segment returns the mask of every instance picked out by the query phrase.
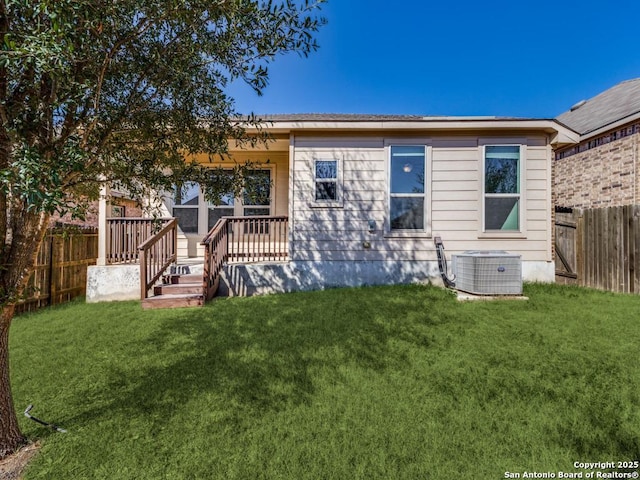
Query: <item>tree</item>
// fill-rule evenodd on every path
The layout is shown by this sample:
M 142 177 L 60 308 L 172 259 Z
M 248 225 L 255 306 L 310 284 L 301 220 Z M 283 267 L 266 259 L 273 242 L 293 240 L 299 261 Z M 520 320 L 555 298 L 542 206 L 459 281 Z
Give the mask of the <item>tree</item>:
M 242 125 L 258 124 L 254 116 L 241 119 L 225 89 L 232 81 L 246 81 L 259 95 L 268 84 L 268 64 L 281 53 L 294 52 L 306 56 L 318 47 L 313 36 L 324 22 L 317 11 L 324 0 L 0 0 L 0 458 L 4 458 L 24 442 L 12 402 L 8 366 L 8 338 L 15 302 L 22 295 L 51 215 L 57 212 L 81 215 L 87 200 L 96 198 L 103 181 L 126 189 L 134 196 L 151 190 L 162 191 L 184 181 L 198 181 L 212 197 L 238 186 L 224 183 L 226 177 L 184 160 L 192 153 L 226 154 L 228 138 L 243 142 L 260 142 L 260 137 L 248 137 Z

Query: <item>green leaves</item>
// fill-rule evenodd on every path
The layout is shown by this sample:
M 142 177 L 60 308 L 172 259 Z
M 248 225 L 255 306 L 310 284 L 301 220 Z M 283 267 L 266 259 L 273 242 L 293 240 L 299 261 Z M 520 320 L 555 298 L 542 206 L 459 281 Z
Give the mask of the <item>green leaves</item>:
M 316 15 L 320 2 L 239 0 L 234 2 L 201 0 L 6 0 L 6 32 L 0 23 L 1 44 L 0 63 L 0 151 L 10 152 L 7 159 L 0 158 L 2 193 L 24 200 L 30 209 L 47 212 L 63 209 L 69 197 L 77 197 L 106 180 L 139 193 L 190 180 L 206 180 L 211 185 L 210 176 L 199 165 L 184 166 L 184 156 L 193 153 L 226 154 L 228 140 L 252 141 L 237 120 L 241 116 L 224 90 L 232 79 L 243 79 L 259 94 L 268 86 L 268 64 L 281 54 L 296 52 L 304 56 L 318 48 L 313 35 L 325 21 Z M 248 117 L 248 125 L 256 123 L 254 117 Z
M 73 138 L 65 145 L 61 153 L 48 159 L 42 156 L 37 148 L 24 144 L 14 146 L 11 165 L 7 168 L 0 170 L 0 191 L 3 196 L 24 205 L 26 211 L 44 212 L 51 214 L 57 211 L 62 213 L 78 207 L 77 203 L 72 196 L 67 195 L 63 176 L 63 172 L 81 172 L 86 160 L 86 152 L 78 146 L 78 138 Z M 83 197 L 94 198 L 96 192 L 91 194 L 89 189 L 85 189 Z
M 185 156 L 193 153 L 226 154 L 228 139 L 253 142 L 263 138 L 246 136 L 233 102 L 224 91 L 230 80 L 241 78 L 260 93 L 267 85 L 268 73 L 266 64 L 282 53 L 295 52 L 305 55 L 317 48 L 312 35 L 324 21 L 312 15 L 321 2 L 235 0 L 0 0 L 0 305 L 6 305 L 23 291 L 29 272 L 33 270 L 33 248 L 39 246 L 49 213 L 70 211 L 80 216 L 87 200 L 96 198 L 100 184 L 107 182 L 127 189 L 135 198 L 190 180 L 202 182 L 213 193 L 217 186 L 204 167 L 185 163 Z M 15 449 L 15 436 L 0 430 L 0 451 Z M 4 394 L 2 412 L 11 411 L 11 396 Z M 17 424 L 14 414 L 9 423 Z

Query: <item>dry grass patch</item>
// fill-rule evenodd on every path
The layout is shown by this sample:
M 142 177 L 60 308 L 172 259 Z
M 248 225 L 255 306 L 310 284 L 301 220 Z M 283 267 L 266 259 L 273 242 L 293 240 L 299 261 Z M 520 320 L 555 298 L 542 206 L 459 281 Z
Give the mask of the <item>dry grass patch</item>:
M 19 480 L 22 478 L 22 474 L 29 462 L 38 451 L 41 445 L 37 442 L 28 444 L 12 455 L 4 460 L 0 461 L 0 478 L 4 480 Z

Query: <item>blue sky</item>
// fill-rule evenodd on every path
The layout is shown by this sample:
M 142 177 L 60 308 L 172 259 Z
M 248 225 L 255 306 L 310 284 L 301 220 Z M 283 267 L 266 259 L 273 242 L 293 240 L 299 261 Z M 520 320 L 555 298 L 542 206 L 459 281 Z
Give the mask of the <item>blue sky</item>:
M 234 85 L 230 90 L 240 113 L 359 113 L 449 115 L 487 115 L 552 118 L 567 110 L 576 102 L 593 96 L 623 80 L 640 77 L 640 4 L 637 0 L 597 1 L 559 0 L 547 2 L 524 0 L 459 0 L 455 1 L 385 0 L 328 0 L 321 12 L 329 22 L 317 36 L 321 49 L 307 58 L 291 55 L 277 58 L 270 68 L 270 84 L 261 98 L 243 85 Z

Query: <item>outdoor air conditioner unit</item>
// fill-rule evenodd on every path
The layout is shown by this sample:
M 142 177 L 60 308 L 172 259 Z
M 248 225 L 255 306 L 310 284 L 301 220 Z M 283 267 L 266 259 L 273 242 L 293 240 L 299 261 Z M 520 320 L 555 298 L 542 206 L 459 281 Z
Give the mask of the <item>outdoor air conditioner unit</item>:
M 484 295 L 518 295 L 522 293 L 522 277 L 521 256 L 503 251 L 467 251 L 461 254 L 452 255 L 452 268 L 455 275 L 455 285 L 457 289 L 473 294 Z

